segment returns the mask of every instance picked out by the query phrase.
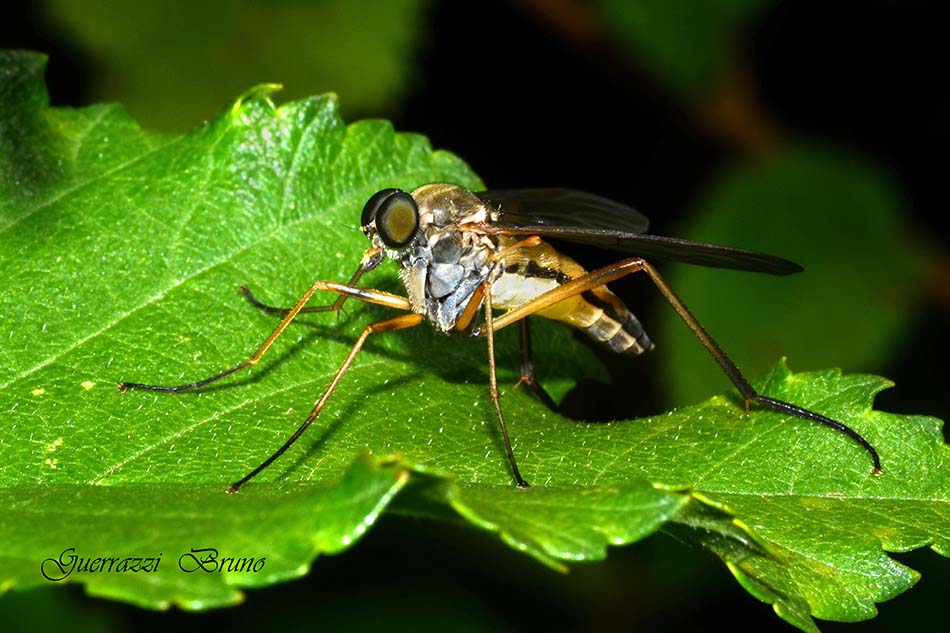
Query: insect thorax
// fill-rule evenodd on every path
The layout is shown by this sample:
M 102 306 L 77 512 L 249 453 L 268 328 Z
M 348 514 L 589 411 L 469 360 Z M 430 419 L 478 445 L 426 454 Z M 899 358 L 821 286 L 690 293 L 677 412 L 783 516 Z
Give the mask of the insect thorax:
M 468 200 L 455 201 L 441 192 L 443 204 L 436 207 L 425 204 L 429 192 L 417 190 L 412 194 L 420 203 L 420 223 L 422 230 L 411 246 L 401 253 L 397 260 L 401 267 L 400 274 L 407 291 L 414 312 L 425 314 L 437 329 L 447 334 L 454 332 L 458 321 L 480 284 L 487 280 L 494 280 L 498 273 L 493 257 L 498 248 L 496 240 L 484 234 L 459 227 L 469 223 L 484 221 L 486 210 L 469 192 L 454 187 L 462 195 L 472 196 L 475 204 Z M 425 189 L 437 187 L 429 184 Z

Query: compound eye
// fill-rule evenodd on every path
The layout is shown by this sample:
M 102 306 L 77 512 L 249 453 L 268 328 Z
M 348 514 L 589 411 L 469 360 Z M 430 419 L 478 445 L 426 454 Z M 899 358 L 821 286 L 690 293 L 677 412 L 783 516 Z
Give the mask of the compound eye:
M 400 191 L 396 191 L 381 201 L 376 214 L 376 228 L 383 243 L 391 248 L 401 248 L 407 245 L 415 235 L 419 227 L 419 215 L 418 208 L 413 198 L 407 193 Z
M 379 209 L 383 202 L 391 196 L 400 190 L 393 188 L 388 188 L 375 193 L 366 203 L 362 212 L 361 221 L 361 226 L 366 227 L 375 220 Z

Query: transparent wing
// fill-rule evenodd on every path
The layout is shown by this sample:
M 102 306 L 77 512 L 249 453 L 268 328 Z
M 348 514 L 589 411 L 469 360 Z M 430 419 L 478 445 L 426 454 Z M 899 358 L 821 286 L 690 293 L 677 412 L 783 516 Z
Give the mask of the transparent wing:
M 783 275 L 801 272 L 802 267 L 795 263 L 773 255 L 737 248 L 662 236 L 645 235 L 649 219 L 630 207 L 593 194 L 564 189 L 517 189 L 476 192 L 476 196 L 498 211 L 498 217 L 487 229 L 495 233 L 513 235 L 538 235 L 544 238 L 591 245 L 648 259 L 666 259 L 704 266 Z
M 598 195 L 575 190 L 559 188 L 488 190 L 474 194 L 485 203 L 500 212 L 499 223 L 510 225 L 572 227 L 590 229 L 609 229 L 637 234 L 645 232 L 650 224 L 648 218 L 631 207 Z

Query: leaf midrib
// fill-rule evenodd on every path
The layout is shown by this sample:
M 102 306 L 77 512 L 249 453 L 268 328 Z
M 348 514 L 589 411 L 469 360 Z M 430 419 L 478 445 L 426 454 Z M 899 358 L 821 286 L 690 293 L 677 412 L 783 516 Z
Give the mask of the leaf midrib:
M 87 180 L 82 180 L 75 182 L 69 187 L 64 189 L 26 213 L 14 219 L 5 226 L 0 226 L 0 238 L 7 231 L 45 209 L 50 207 L 71 195 L 82 190 L 91 185 L 96 184 L 101 179 L 115 175 L 157 152 L 172 146 L 185 140 L 189 136 L 184 134 L 146 151 L 141 154 L 119 164 L 112 169 Z M 93 130 L 109 112 L 105 111 L 90 127 L 88 131 L 82 135 L 83 140 L 91 135 Z M 76 154 L 78 155 L 83 141 L 76 143 Z
M 175 281 L 140 304 L 125 312 L 121 313 L 102 327 L 75 341 L 32 367 L 17 374 L 7 382 L 0 385 L 0 389 L 6 389 L 15 383 L 36 373 L 84 344 L 108 331 L 129 317 L 159 301 L 170 292 L 199 276 L 230 262 L 248 250 L 273 237 L 279 232 L 319 218 L 321 214 L 315 212 L 303 216 L 287 224 L 277 225 L 271 230 L 262 234 L 256 239 L 199 269 L 180 279 Z M 331 213 L 340 208 L 345 202 L 347 197 L 353 197 L 356 188 L 350 188 L 338 197 L 338 202 L 320 210 Z M 421 170 L 406 172 L 409 177 L 418 177 L 428 172 Z M 325 226 L 331 227 L 332 223 Z

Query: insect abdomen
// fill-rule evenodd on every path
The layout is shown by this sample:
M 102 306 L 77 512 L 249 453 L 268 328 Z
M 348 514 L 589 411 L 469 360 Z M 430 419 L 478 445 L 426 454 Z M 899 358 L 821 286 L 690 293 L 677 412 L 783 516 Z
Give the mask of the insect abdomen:
M 652 343 L 638 320 L 620 300 L 617 296 L 605 287 L 600 287 L 580 294 L 581 298 L 586 305 L 584 309 L 575 310 L 568 322 L 586 331 L 591 337 L 608 345 L 614 352 L 638 355 L 653 348 Z M 585 327 L 580 321 L 593 315 L 593 321 Z
M 617 296 L 606 287 L 602 286 L 591 289 L 537 312 L 539 316 L 563 322 L 584 331 L 592 338 L 607 345 L 615 352 L 635 355 L 652 349 L 653 345 L 641 324 Z M 588 272 L 574 260 L 558 252 L 550 244 L 543 243 L 538 246 L 517 248 L 505 258 L 505 271 L 492 286 L 493 304 L 503 308 L 512 308 L 525 303 L 557 287 L 584 275 Z

